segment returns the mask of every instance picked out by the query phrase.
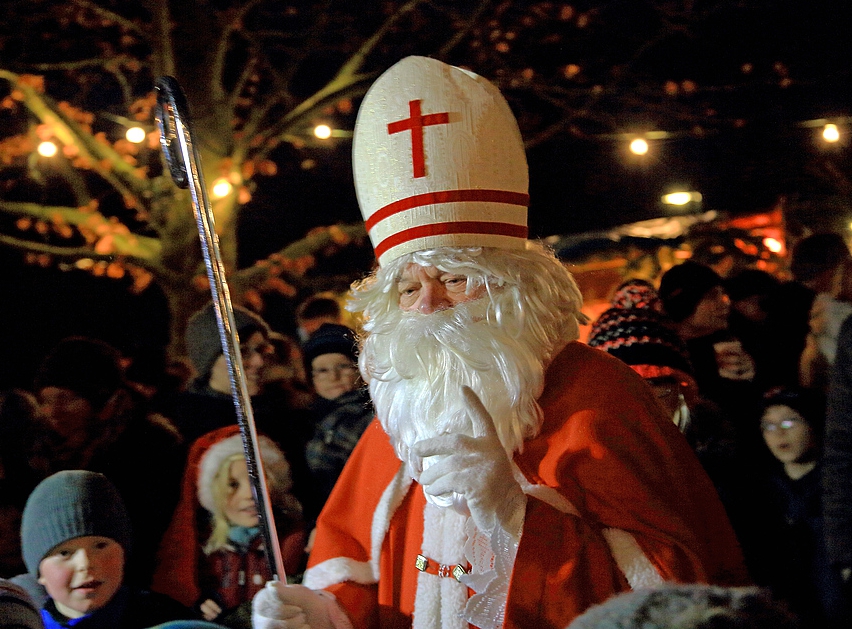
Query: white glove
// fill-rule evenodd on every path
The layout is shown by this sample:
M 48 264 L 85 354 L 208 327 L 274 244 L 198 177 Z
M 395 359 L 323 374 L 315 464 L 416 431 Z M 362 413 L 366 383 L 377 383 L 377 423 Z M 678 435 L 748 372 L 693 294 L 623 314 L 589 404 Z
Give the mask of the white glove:
M 432 456 L 438 457 L 436 462 L 421 473 L 419 481 L 428 495 L 438 496 L 456 492 L 464 497 L 474 522 L 481 531 L 490 534 L 498 524 L 517 541 L 520 536 L 526 505 L 526 497 L 513 474 L 512 464 L 498 437 L 492 418 L 476 394 L 465 385 L 462 390 L 476 437 L 461 435 L 445 435 L 419 441 L 412 446 L 416 455 L 424 458 Z
M 252 606 L 252 629 L 352 629 L 352 624 L 332 594 L 321 591 L 313 590 L 301 585 L 288 585 L 279 581 L 269 581 L 264 589 L 255 594 Z

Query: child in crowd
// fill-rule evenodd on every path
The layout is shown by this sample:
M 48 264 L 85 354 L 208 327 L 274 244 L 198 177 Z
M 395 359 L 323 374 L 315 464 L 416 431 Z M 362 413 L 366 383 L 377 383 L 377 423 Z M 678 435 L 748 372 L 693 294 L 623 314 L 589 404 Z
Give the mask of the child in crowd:
M 212 620 L 229 627 L 250 629 L 250 600 L 272 577 L 267 560 L 238 426 L 234 425 L 213 431 L 199 438 L 191 447 L 182 487 L 182 495 L 170 526 L 163 539 L 154 576 L 153 589 L 171 596 L 186 605 L 194 607 L 206 621 Z M 301 505 L 292 494 L 289 465 L 280 449 L 268 437 L 260 436 L 258 442 L 277 526 L 284 567 L 288 575 L 297 575 L 304 567 L 305 532 L 301 514 Z
M 766 575 L 767 584 L 812 626 L 825 627 L 835 626 L 829 622 L 837 612 L 840 598 L 840 580 L 829 564 L 824 546 L 822 521 L 820 463 L 825 407 L 823 396 L 814 390 L 795 388 L 779 388 L 766 393 L 760 425 L 764 441 L 778 465 L 769 471 L 767 485 L 768 506 L 764 534 L 766 564 L 763 571 Z
M 142 629 L 170 621 L 192 618 L 192 612 L 167 596 L 135 589 L 124 584 L 124 571 L 131 540 L 130 520 L 123 502 L 114 485 L 103 474 L 79 470 L 57 472 L 41 482 L 30 495 L 23 512 L 21 532 L 23 558 L 29 573 L 15 578 L 15 582 L 24 587 L 29 595 L 41 608 L 41 618 L 46 629 Z
M 311 473 L 313 493 L 306 507 L 306 517 L 312 525 L 331 492 L 349 456 L 375 415 L 368 391 L 361 380 L 357 364 L 357 340 L 353 330 L 343 325 L 324 323 L 315 331 L 304 345 L 302 350 L 304 362 L 316 395 L 312 408 L 317 417 L 315 430 L 305 449 L 307 463 Z

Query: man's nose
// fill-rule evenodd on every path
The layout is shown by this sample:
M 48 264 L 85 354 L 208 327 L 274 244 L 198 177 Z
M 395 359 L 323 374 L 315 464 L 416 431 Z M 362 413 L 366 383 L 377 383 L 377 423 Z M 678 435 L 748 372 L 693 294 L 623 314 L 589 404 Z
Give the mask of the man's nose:
M 416 305 L 416 310 L 424 314 L 429 314 L 449 308 L 453 305 L 448 298 L 445 286 L 440 281 L 429 281 L 421 284 L 419 299 Z

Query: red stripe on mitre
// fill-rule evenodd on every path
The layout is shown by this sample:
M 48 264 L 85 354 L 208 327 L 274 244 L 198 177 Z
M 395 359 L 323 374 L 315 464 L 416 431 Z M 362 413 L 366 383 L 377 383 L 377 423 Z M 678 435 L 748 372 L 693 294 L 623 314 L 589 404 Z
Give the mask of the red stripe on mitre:
M 523 239 L 527 239 L 528 231 L 527 226 L 505 223 L 478 221 L 459 221 L 453 222 L 435 223 L 412 228 L 393 234 L 376 245 L 375 254 L 377 258 L 382 256 L 385 252 L 394 247 L 416 239 L 434 236 L 457 234 L 475 234 L 505 236 Z
M 368 233 L 379 222 L 394 215 L 407 210 L 422 206 L 456 202 L 490 202 L 527 207 L 529 203 L 529 195 L 525 193 L 502 190 L 472 189 L 462 189 L 431 192 L 404 198 L 389 204 L 379 209 L 364 221 Z

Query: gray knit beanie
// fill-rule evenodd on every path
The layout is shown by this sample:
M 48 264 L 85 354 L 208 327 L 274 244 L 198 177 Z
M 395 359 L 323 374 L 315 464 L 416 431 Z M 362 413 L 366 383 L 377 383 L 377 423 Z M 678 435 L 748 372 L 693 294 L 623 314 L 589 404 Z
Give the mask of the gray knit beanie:
M 71 539 L 86 536 L 98 536 L 113 539 L 123 547 L 126 559 L 131 549 L 131 524 L 123 501 L 114 485 L 102 474 L 80 470 L 67 470 L 53 474 L 41 482 L 29 496 L 22 515 L 21 540 L 23 558 L 27 568 L 33 576 L 38 577 L 39 564 L 52 548 Z
M 29 629 L 43 629 L 44 626 L 32 600 L 22 588 L 4 579 L 0 579 L 0 628 L 13 627 L 17 628 L 21 627 Z
M 212 368 L 214 363 L 223 352 L 214 305 L 211 303 L 192 315 L 187 324 L 185 339 L 188 356 L 197 374 L 196 378 L 197 382 L 205 384 L 209 381 Z M 238 335 L 241 342 L 247 340 L 254 332 L 259 331 L 268 339 L 271 330 L 268 325 L 260 316 L 239 306 L 234 306 L 234 319 Z

